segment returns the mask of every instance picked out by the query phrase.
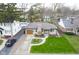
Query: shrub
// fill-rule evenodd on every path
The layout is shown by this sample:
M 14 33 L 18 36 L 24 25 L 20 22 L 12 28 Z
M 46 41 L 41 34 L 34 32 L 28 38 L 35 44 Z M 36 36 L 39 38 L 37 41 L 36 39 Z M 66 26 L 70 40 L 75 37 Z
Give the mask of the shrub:
M 34 39 L 33 38 L 32 43 L 39 43 L 43 40 L 39 39 Z
M 3 42 L 3 40 L 0 40 L 0 46 Z
M 64 34 L 71 35 L 75 35 L 75 33 L 69 32 L 64 32 Z

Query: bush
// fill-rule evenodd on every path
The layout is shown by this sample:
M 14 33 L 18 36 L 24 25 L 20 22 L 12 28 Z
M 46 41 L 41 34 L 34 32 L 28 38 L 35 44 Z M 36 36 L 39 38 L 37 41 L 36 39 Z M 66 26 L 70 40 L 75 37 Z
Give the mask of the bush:
M 36 34 L 33 36 L 38 37 L 45 37 L 44 34 L 38 35 Z
M 3 40 L 0 40 L 0 46 L 3 42 Z
M 33 38 L 32 43 L 39 43 L 43 40 L 39 39 L 34 39 Z

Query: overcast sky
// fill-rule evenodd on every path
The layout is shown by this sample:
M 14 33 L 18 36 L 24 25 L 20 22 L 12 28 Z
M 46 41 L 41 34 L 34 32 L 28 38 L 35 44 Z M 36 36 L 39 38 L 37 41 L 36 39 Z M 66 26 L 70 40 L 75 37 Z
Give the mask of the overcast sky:
M 14 3 L 12 2 L 17 3 L 45 3 L 47 5 L 45 6 L 50 6 L 50 3 L 63 3 L 67 6 L 71 7 L 75 7 L 79 9 L 79 0 L 0 0 L 1 3 Z

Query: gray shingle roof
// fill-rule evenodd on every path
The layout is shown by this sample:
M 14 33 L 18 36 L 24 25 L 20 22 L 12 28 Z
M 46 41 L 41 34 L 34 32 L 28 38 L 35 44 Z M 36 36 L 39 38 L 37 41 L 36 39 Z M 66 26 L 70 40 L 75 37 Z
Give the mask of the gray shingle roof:
M 35 22 L 28 24 L 29 25 L 25 28 L 30 28 L 34 29 L 35 28 L 40 28 L 38 27 L 45 29 L 54 29 L 58 28 L 54 25 L 49 23 L 38 22 Z
M 73 20 L 69 19 L 62 19 L 63 23 L 66 28 L 73 28 L 73 24 L 70 22 Z
M 79 27 L 79 17 L 72 17 L 68 19 L 66 18 L 62 18 L 63 23 L 66 28 L 72 28 Z M 71 23 L 72 21 L 73 18 L 73 24 Z

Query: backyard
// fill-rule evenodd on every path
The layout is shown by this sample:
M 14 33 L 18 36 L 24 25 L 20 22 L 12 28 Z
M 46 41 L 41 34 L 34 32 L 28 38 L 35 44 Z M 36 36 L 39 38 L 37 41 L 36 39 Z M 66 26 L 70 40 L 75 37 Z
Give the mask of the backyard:
M 66 38 L 64 36 L 60 37 L 49 36 L 46 40 L 47 41 L 43 44 L 38 46 L 33 46 L 31 47 L 31 51 L 29 52 L 34 53 L 53 53 L 58 54 L 58 53 L 62 54 L 60 53 L 67 54 L 72 54 L 76 53 L 76 51 Z

